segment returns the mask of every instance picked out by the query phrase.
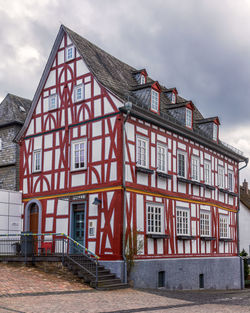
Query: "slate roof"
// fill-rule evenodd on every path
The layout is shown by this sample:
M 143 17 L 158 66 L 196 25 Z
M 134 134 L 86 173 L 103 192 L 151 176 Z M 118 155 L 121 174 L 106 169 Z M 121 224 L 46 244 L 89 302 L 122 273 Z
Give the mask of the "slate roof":
M 31 100 L 27 99 L 8 93 L 4 99 L 0 104 L 0 126 L 8 124 L 13 122 L 23 124 L 31 105 Z
M 243 187 L 241 185 L 240 190 L 240 200 L 249 210 L 250 208 L 250 190 L 248 190 L 248 194 L 247 195 Z

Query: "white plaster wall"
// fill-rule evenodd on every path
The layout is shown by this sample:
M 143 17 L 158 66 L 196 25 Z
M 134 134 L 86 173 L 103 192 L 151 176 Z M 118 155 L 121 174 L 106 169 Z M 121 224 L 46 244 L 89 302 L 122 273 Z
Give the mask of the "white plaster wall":
M 244 248 L 249 255 L 250 253 L 250 209 L 248 209 L 241 201 L 240 203 L 239 222 L 239 230 L 240 247 L 240 251 Z

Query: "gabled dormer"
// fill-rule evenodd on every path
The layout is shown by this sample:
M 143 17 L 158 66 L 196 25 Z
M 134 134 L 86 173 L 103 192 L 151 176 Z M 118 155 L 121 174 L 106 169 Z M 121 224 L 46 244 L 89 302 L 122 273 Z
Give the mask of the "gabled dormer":
M 147 83 L 147 79 L 148 75 L 146 69 L 140 69 L 142 70 L 134 71 L 133 73 L 134 77 L 139 85 L 143 85 Z
M 166 107 L 166 109 L 169 113 L 171 115 L 182 125 L 185 126 L 190 129 L 193 129 L 193 118 L 194 106 L 191 100 L 187 102 L 185 102 L 176 104 L 172 104 Z
M 219 134 L 219 128 L 220 122 L 218 117 L 212 117 L 210 118 L 209 118 L 197 120 L 195 122 L 199 128 L 200 129 L 211 139 L 216 142 L 218 142 Z
M 165 93 L 166 95 L 169 99 L 172 104 L 176 104 L 177 102 L 177 98 L 178 92 L 176 88 L 171 88 L 166 91 L 164 91 L 164 95 Z

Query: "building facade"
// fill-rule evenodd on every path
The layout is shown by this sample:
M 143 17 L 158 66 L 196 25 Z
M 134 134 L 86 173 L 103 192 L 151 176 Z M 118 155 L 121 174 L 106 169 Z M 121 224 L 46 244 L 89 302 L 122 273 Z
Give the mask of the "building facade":
M 240 251 L 245 250 L 248 254 L 249 257 L 250 253 L 250 231 L 249 227 L 250 223 L 250 192 L 248 188 L 248 183 L 245 179 L 243 183 L 243 184 L 240 188 L 240 202 L 239 221 L 239 225 L 240 225 L 239 229 L 240 247 Z
M 0 188 L 7 190 L 14 190 L 19 191 L 19 145 L 13 141 L 15 137 L 22 127 L 23 124 L 29 110 L 31 104 L 30 100 L 19 97 L 12 94 L 8 94 L 0 104 Z
M 145 69 L 138 70 L 120 61 L 64 26 L 61 26 L 34 98 L 31 109 L 23 127 L 16 139 L 20 143 L 21 188 L 25 205 L 24 216 L 24 231 L 66 233 L 98 255 L 101 261 L 121 277 L 125 276 L 127 261 L 135 260 L 129 274 L 136 287 L 151 287 L 164 286 L 168 288 L 241 288 L 241 262 L 237 255 L 238 166 L 240 162 L 246 162 L 246 158 L 239 152 L 223 144 L 219 139 L 219 117 L 204 118 L 193 103 L 179 96 L 176 88 L 166 88 L 150 78 Z M 34 213 L 34 207 L 37 214 L 37 229 L 31 222 L 30 215 Z

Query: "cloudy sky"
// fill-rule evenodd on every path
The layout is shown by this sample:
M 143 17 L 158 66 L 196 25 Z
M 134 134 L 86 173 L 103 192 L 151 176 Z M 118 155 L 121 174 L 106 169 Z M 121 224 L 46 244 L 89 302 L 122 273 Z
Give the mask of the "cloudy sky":
M 0 56 L 2 61 L 0 65 L 0 101 L 8 92 L 32 99 L 61 23 L 64 24 L 123 61 L 137 68 L 146 68 L 151 77 L 168 87 L 176 87 L 180 95 L 193 101 L 205 117 L 219 116 L 221 122 L 220 135 L 221 139 L 243 151 L 246 156 L 250 156 L 250 14 L 250 0 L 139 0 L 44 0 L 40 1 L 30 0 L 0 0 Z M 241 173 L 241 182 L 245 177 L 250 181 L 250 166 Z

